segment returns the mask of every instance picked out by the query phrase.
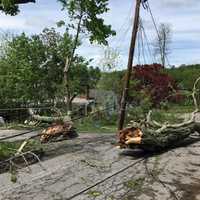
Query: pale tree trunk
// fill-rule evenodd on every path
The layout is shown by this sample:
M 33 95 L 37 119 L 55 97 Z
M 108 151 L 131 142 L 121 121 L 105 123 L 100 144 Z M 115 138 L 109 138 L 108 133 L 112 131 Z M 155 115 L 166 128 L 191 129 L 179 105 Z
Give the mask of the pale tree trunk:
M 76 95 L 74 94 L 72 95 L 70 90 L 69 77 L 69 70 L 74 61 L 75 52 L 78 44 L 79 34 L 80 36 L 81 26 L 82 18 L 83 16 L 81 12 L 80 16 L 79 23 L 78 21 L 76 36 L 75 35 L 74 45 L 70 57 L 66 57 L 66 60 L 64 70 L 64 78 L 63 76 L 64 82 L 64 86 L 65 90 L 64 94 L 64 100 L 67 107 L 67 110 L 70 111 L 72 110 L 72 102 Z
M 30 115 L 32 118 L 33 119 L 41 122 L 45 122 L 50 123 L 58 121 L 69 122 L 71 122 L 71 117 L 67 115 L 65 116 L 51 117 L 47 116 L 43 116 L 36 114 L 35 113 L 33 109 L 29 109 L 28 111 Z
M 163 34 L 162 38 L 163 36 L 162 43 L 163 43 L 161 49 L 162 53 L 161 51 L 161 58 L 162 66 L 165 67 L 165 62 L 167 53 L 166 50 L 167 52 L 166 47 L 166 41 L 167 37 L 166 39 L 166 34 L 164 30 L 162 36 Z
M 67 107 L 68 112 L 69 111 L 71 110 L 70 101 L 71 93 L 70 93 L 69 78 L 69 74 L 68 76 L 69 72 L 69 60 L 67 56 L 64 70 L 64 91 L 65 89 L 64 96 L 64 101 Z

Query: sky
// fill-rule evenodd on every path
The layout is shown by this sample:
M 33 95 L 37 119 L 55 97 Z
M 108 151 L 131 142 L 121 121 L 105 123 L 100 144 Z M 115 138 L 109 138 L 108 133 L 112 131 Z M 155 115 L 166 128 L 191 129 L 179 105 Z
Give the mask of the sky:
M 200 1 L 196 0 L 148 0 L 157 25 L 161 23 L 169 24 L 172 30 L 170 49 L 170 53 L 168 56 L 168 64 L 178 66 L 182 64 L 193 64 L 200 63 L 200 13 L 199 15 L 200 7 Z M 60 20 L 67 20 L 67 15 L 66 11 L 61 11 L 61 4 L 55 0 L 37 0 L 35 4 L 31 3 L 20 6 L 20 13 L 16 16 L 8 16 L 0 12 L 0 32 L 4 32 L 8 31 L 15 34 L 19 34 L 23 32 L 30 34 L 40 33 L 45 27 L 56 27 L 56 23 Z M 119 56 L 117 60 L 117 69 L 125 69 L 127 64 L 128 56 L 134 12 L 135 0 L 109 0 L 109 5 L 110 11 L 103 16 L 107 24 L 111 24 L 113 29 L 116 31 L 117 35 L 109 39 L 109 46 L 116 51 Z M 104 56 L 104 50 L 108 48 L 97 45 L 91 45 L 87 39 L 83 35 L 83 44 L 77 51 L 80 55 L 84 56 L 88 59 L 94 58 L 93 64 L 97 66 L 101 66 Z M 154 52 L 151 46 L 156 37 L 156 32 L 151 19 L 149 11 L 142 8 L 141 9 L 141 16 L 148 40 L 150 52 Z M 157 61 L 148 52 L 148 50 L 145 41 L 144 42 L 144 56 L 139 56 L 139 51 L 136 50 L 134 64 Z

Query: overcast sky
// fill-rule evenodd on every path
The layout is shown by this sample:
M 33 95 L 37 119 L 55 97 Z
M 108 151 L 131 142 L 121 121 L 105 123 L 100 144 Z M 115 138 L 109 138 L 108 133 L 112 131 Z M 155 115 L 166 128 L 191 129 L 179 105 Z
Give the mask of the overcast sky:
M 171 53 L 169 56 L 169 61 L 171 65 L 200 63 L 200 1 L 196 0 L 149 0 L 149 2 L 157 24 L 162 23 L 167 23 L 171 26 L 173 34 L 172 33 Z M 19 15 L 13 17 L 4 15 L 2 12 L 0 15 L 0 31 L 6 31 L 8 30 L 17 34 L 23 32 L 30 34 L 41 32 L 45 27 L 56 27 L 56 22 L 62 19 L 66 18 L 66 13 L 61 10 L 61 5 L 55 0 L 36 0 L 37 4 L 29 4 L 20 6 L 21 11 Z M 117 36 L 109 39 L 110 45 L 113 49 L 117 48 L 120 54 L 119 64 L 119 68 L 124 68 L 126 67 L 128 51 L 130 40 L 130 35 L 132 22 L 134 11 L 135 0 L 110 0 L 110 5 L 109 3 L 110 11 L 105 16 L 105 21 L 112 25 L 113 29 L 117 31 Z M 85 56 L 89 59 L 94 58 L 94 62 L 97 66 L 103 55 L 103 48 L 95 45 L 91 45 L 84 39 L 83 45 L 78 51 L 81 55 Z M 151 43 L 156 36 L 156 34 L 148 11 L 141 8 L 141 16 L 144 22 L 144 26 L 146 31 L 149 42 Z M 151 59 L 149 58 L 146 50 L 146 59 L 149 63 Z M 139 62 L 138 57 L 138 52 L 136 56 L 135 63 Z

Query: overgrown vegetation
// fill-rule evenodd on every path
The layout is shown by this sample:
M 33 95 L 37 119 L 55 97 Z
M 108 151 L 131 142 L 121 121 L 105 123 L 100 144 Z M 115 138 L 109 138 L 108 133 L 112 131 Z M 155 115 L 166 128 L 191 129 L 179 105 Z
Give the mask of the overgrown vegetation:
M 4 160 L 13 156 L 14 156 L 17 151 L 22 143 L 22 141 L 15 141 L 13 142 L 0 142 L 0 160 Z M 23 152 L 26 152 L 31 150 L 32 151 L 42 149 L 42 147 L 40 143 L 39 142 L 39 141 L 34 140 L 30 140 L 23 150 Z
M 63 99 L 63 71 L 65 64 L 65 55 L 70 53 L 74 41 L 70 35 L 67 32 L 62 35 L 55 31 L 55 29 L 46 29 L 39 35 L 28 36 L 24 33 L 18 36 L 13 37 L 4 47 L 4 53 L 1 57 L 0 62 L 0 76 L 1 74 L 0 85 L 1 89 L 0 94 L 1 107 L 14 107 L 30 103 L 35 104 L 42 103 L 46 101 L 56 103 L 59 99 Z M 86 92 L 86 86 L 93 88 L 96 84 L 100 77 L 100 70 L 89 65 L 90 63 L 80 56 L 76 55 L 75 61 L 71 67 L 69 73 L 70 77 L 69 82 L 71 86 L 71 93 L 77 93 L 81 94 Z

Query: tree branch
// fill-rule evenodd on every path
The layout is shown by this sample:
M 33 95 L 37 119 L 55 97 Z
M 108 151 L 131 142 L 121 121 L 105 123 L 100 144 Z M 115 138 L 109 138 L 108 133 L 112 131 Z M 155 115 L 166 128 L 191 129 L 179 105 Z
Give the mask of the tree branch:
M 60 121 L 60 120 L 66 122 L 71 122 L 71 117 L 67 115 L 65 116 L 54 117 L 42 116 L 35 114 L 33 109 L 29 109 L 29 111 L 28 109 L 29 113 L 34 120 L 47 122 L 51 122 Z
M 192 95 L 195 108 L 195 111 L 198 112 L 199 110 L 199 108 L 196 97 L 197 89 L 197 84 L 198 84 L 200 80 L 200 76 L 199 78 L 197 78 L 195 82 L 193 87 L 193 91 Z
M 31 3 L 35 3 L 37 1 L 35 0 L 15 0 L 14 3 L 17 4 L 22 4 Z M 2 0 L 0 0 L 0 4 L 2 4 Z

